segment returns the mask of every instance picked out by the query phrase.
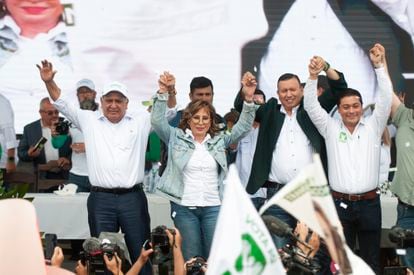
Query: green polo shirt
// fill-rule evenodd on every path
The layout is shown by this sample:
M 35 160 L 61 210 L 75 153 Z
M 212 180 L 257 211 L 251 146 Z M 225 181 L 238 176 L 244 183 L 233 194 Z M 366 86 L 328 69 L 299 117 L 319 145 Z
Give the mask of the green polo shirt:
M 398 129 L 396 137 L 397 161 L 397 170 L 390 189 L 403 202 L 414 206 L 414 126 L 413 111 L 401 104 L 397 110 L 393 118 L 393 123 Z

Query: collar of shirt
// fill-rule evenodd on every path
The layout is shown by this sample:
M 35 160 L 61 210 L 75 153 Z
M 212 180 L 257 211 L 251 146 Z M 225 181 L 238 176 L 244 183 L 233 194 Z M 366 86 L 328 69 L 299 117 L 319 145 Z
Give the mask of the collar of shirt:
M 99 112 L 97 112 L 97 120 L 107 120 L 109 123 L 109 120 L 105 117 L 103 112 L 101 111 Z M 130 119 L 134 117 L 127 111 L 124 116 L 121 120 L 121 121 L 125 119 L 126 118 Z
M 297 106 L 292 108 L 292 115 L 296 116 L 297 111 L 299 107 L 299 105 Z M 287 115 L 287 112 L 283 105 L 281 105 L 280 112 L 286 115 Z
M 40 33 L 33 39 L 42 38 L 44 37 L 45 40 L 49 40 L 53 38 L 60 41 L 64 43 L 68 43 L 67 37 L 63 34 L 66 34 L 65 30 L 66 26 L 65 25 L 61 20 L 55 27 L 51 29 L 46 33 Z M 12 31 L 13 34 L 17 37 L 19 37 L 22 39 L 26 39 L 24 37 L 20 37 L 20 32 L 21 34 L 21 29 L 13 19 L 10 15 L 6 15 L 3 20 L 0 21 L 0 29 L 4 28 L 5 27 Z M 12 39 L 15 37 L 6 37 Z
M 195 139 L 194 137 L 191 130 L 187 128 L 185 131 L 186 137 L 189 137 L 193 139 L 194 141 Z M 203 144 L 209 140 L 211 139 L 210 133 L 209 135 L 207 132 L 206 138 L 205 136 L 204 140 L 200 143 Z

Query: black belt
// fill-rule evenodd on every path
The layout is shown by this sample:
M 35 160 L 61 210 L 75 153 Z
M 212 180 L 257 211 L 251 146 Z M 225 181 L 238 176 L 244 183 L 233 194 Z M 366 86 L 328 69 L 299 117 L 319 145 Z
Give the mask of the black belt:
M 354 201 L 371 200 L 376 198 L 379 196 L 378 191 L 378 189 L 375 189 L 364 193 L 358 194 L 347 194 L 331 190 L 332 197 L 336 199 L 342 199 L 350 201 Z
M 280 189 L 285 185 L 277 182 L 269 181 L 268 180 L 266 181 L 265 182 L 262 187 L 265 188 L 273 188 Z
M 142 183 L 139 183 L 130 188 L 106 188 L 102 187 L 94 186 L 91 187 L 91 192 L 100 192 L 116 194 L 124 194 L 134 192 L 138 192 L 143 190 Z

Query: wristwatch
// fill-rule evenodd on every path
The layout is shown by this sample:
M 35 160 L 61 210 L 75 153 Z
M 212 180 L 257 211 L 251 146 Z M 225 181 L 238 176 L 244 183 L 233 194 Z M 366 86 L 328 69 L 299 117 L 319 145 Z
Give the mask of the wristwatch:
M 15 161 L 15 157 L 13 156 L 9 156 L 7 159 L 8 162 L 14 162 Z

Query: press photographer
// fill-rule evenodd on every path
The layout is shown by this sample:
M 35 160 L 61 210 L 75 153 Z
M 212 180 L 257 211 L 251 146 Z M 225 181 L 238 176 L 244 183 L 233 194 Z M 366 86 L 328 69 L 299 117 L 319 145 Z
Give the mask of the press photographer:
M 290 238 L 292 242 L 286 245 L 281 249 L 279 251 L 282 261 L 289 274 L 316 274 L 320 270 L 320 266 L 317 262 L 313 257 L 314 253 L 316 249 L 303 240 L 293 233 L 293 229 L 289 227 L 286 223 L 277 218 L 273 216 L 267 215 L 263 215 L 262 218 L 266 226 L 271 233 L 276 235 L 280 237 L 285 237 Z

